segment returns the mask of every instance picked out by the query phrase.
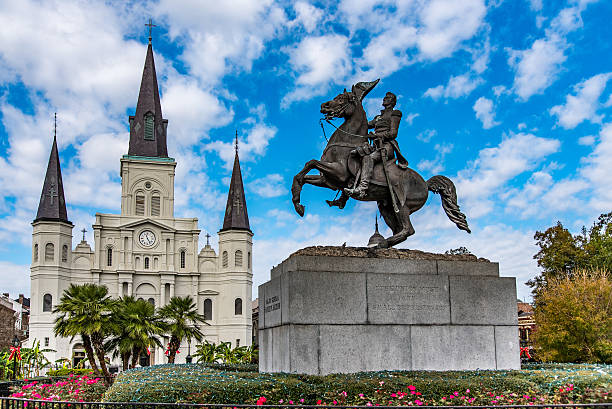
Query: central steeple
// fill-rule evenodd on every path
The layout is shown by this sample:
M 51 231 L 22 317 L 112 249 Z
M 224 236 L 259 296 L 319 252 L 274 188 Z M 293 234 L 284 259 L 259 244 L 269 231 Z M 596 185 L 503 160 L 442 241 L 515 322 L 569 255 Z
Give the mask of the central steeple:
M 135 115 L 129 117 L 130 127 L 130 138 L 128 156 L 155 157 L 168 157 L 166 139 L 166 134 L 168 121 L 162 117 L 162 113 L 158 86 L 151 40 L 150 36 L 141 83 Z
M 250 227 L 243 184 L 238 153 L 238 138 L 236 133 L 235 150 L 235 155 L 226 208 L 223 226 L 221 231 L 234 230 L 246 230 L 250 232 Z

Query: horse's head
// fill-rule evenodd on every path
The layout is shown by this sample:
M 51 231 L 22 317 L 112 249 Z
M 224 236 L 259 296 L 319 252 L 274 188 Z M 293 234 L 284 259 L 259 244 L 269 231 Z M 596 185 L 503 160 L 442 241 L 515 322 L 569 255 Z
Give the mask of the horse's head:
M 357 101 L 353 92 L 347 92 L 346 89 L 342 93 L 338 94 L 335 98 L 322 104 L 320 112 L 328 119 L 337 118 L 347 118 L 353 115 L 357 102 Z

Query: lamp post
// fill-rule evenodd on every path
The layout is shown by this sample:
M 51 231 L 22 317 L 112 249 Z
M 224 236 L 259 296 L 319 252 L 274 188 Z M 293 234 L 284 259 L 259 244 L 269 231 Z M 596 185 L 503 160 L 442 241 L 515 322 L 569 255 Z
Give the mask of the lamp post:
M 14 351 L 13 372 L 13 380 L 16 380 L 17 374 L 17 361 L 19 356 L 19 352 L 15 351 Z M 20 341 L 17 335 L 15 335 L 12 341 L 12 344 L 15 349 L 19 348 L 20 344 Z
M 186 363 L 192 363 L 192 356 L 190 354 L 190 340 L 188 340 L 188 355 L 186 357 Z

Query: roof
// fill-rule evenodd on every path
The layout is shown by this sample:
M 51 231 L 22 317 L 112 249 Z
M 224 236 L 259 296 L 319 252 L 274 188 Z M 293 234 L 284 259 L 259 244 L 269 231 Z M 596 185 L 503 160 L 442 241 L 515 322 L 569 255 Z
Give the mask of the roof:
M 43 221 L 56 221 L 70 223 L 68 219 L 64 194 L 62 177 L 56 138 L 54 135 L 50 156 L 41 194 L 38 210 L 34 222 Z
M 149 41 L 147 51 L 135 115 L 130 117 L 130 138 L 128 155 L 140 157 L 168 157 L 166 139 L 166 130 L 168 121 L 163 119 L 153 53 L 152 49 L 152 45 Z M 151 125 L 145 119 L 150 117 L 152 114 Z M 145 127 L 148 131 L 145 135 Z
M 242 178 L 237 148 L 236 150 L 234 162 L 227 202 L 223 226 L 220 231 L 233 230 L 246 230 L 250 232 L 250 228 L 246 202 Z

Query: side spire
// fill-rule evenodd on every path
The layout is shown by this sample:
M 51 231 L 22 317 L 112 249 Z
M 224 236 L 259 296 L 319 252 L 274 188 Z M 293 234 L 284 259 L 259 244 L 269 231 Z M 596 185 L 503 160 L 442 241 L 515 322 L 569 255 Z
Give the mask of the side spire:
M 46 173 L 41 194 L 41 196 L 35 222 L 40 221 L 56 221 L 70 223 L 67 217 L 67 213 L 64 194 L 62 177 L 56 138 L 57 136 L 57 114 L 55 114 L 54 123 L 54 136 Z
M 221 231 L 236 229 L 239 230 L 247 230 L 251 232 L 249 222 L 247 208 L 243 184 L 240 165 L 239 161 L 237 132 L 236 130 L 235 149 L 235 155 L 226 208 L 223 226 Z
M 166 139 L 166 134 L 168 121 L 162 117 L 162 113 L 151 39 L 152 39 L 152 28 L 156 27 L 150 19 L 148 24 L 145 25 L 149 27 L 149 40 L 135 115 L 129 117 L 130 127 L 130 139 L 128 155 L 133 156 L 160 157 L 168 157 Z

